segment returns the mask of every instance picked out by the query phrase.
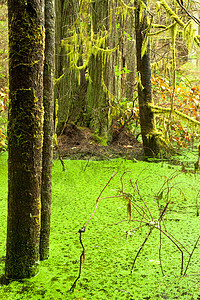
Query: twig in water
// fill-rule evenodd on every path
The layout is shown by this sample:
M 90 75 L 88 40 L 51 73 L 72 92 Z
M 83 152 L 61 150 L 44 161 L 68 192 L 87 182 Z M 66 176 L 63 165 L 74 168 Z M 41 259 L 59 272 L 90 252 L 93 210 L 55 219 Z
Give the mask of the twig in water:
M 137 181 L 138 183 L 138 179 L 135 183 L 136 191 L 140 198 L 143 202 L 148 211 L 152 221 L 153 221 L 153 217 L 149 208 L 144 200 L 141 195 L 139 191 L 138 185 Z
M 196 211 L 196 216 L 199 216 L 199 210 L 198 199 L 200 192 L 199 190 L 196 197 L 196 209 L 197 213 Z
M 85 232 L 85 227 L 83 227 L 83 228 L 79 230 L 80 235 L 79 237 L 80 243 L 82 247 L 82 249 L 83 249 L 81 254 L 80 257 L 79 273 L 78 276 L 72 285 L 69 291 L 72 291 L 73 292 L 75 288 L 77 282 L 81 275 L 81 273 L 82 265 L 84 264 L 85 256 L 85 250 L 84 246 L 82 242 L 82 233 Z
M 101 196 L 104 191 L 110 182 L 118 172 L 118 171 L 114 173 L 110 178 L 100 193 L 96 201 L 96 206 L 91 216 L 87 222 L 86 223 L 84 227 L 86 228 L 86 227 L 90 221 L 93 217 L 97 209 L 100 199 Z
M 183 275 L 185 276 L 189 265 L 190 263 L 190 261 L 194 252 L 195 248 L 196 248 L 200 238 L 200 234 L 197 239 L 196 243 L 195 243 L 191 253 L 190 253 L 188 262 L 186 266 L 185 271 Z
M 170 240 L 171 240 L 171 241 L 178 249 L 181 253 L 181 269 L 180 274 L 182 277 L 183 273 L 183 267 L 184 259 L 184 255 L 182 250 L 178 244 L 179 242 L 180 244 L 179 240 L 177 244 L 173 239 L 175 239 L 171 234 L 167 234 L 169 233 L 164 231 L 159 227 L 155 226 L 155 228 L 159 230 L 161 232 Z
M 162 258 L 161 254 L 162 242 L 162 235 L 160 230 L 160 235 L 159 242 L 160 240 L 159 251 L 159 258 L 161 271 L 163 276 L 164 276 L 164 271 L 162 265 Z M 160 222 L 159 227 L 161 230 L 161 224 Z
M 153 229 L 153 227 L 150 227 L 149 233 L 147 235 L 144 241 L 140 247 L 134 259 L 132 266 L 131 273 L 133 273 L 133 269 L 136 261 L 139 255 L 141 250 L 142 250 L 150 235 Z

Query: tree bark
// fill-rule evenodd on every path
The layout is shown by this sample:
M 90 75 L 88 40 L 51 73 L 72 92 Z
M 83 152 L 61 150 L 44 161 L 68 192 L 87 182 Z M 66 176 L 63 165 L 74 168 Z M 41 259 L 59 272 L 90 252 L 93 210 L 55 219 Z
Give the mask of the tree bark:
M 45 0 L 45 49 L 44 72 L 44 85 L 43 94 L 44 116 L 44 120 L 43 129 L 44 133 L 43 148 L 42 180 L 41 195 L 41 222 L 40 245 L 40 260 L 46 260 L 49 256 L 49 250 L 50 228 L 51 207 L 52 191 L 52 172 L 53 150 L 53 142 L 54 124 L 53 120 L 54 106 L 54 73 L 55 41 L 55 11 L 54 0 Z
M 84 70 L 81 70 L 81 78 L 79 84 L 74 71 L 70 69 L 70 61 L 69 54 L 66 49 L 66 46 L 62 44 L 63 40 L 71 34 L 70 31 L 75 21 L 77 20 L 79 11 L 79 0 L 55 0 L 56 21 L 55 24 L 56 29 L 55 30 L 56 35 L 55 40 L 56 40 L 55 47 L 55 78 L 57 79 L 55 85 L 55 100 L 58 100 L 58 118 L 57 133 L 60 134 L 66 123 L 70 121 L 77 123 L 77 121 L 81 122 L 82 114 L 85 104 L 85 98 L 86 90 L 87 86 L 85 78 Z
M 42 105 L 43 91 L 43 67 L 44 45 L 44 5 L 43 0 L 30 0 L 26 1 L 18 0 L 8 0 L 9 47 L 9 79 L 10 99 L 8 123 L 8 209 L 7 232 L 7 243 L 5 273 L 7 278 L 17 279 L 26 278 L 36 275 L 38 271 L 39 259 L 40 224 L 41 218 L 41 181 L 42 159 L 42 139 L 43 133 L 42 129 L 43 109 Z
M 104 62 L 103 54 L 100 49 L 96 55 L 91 55 L 88 67 L 88 70 L 90 78 L 91 79 L 88 84 L 86 99 L 87 106 L 86 111 L 86 117 L 85 119 L 86 125 L 93 129 L 95 134 L 101 138 L 101 142 L 105 145 L 112 140 L 112 133 L 111 102 L 111 98 L 109 98 L 108 91 L 113 95 L 115 94 L 115 80 L 114 69 L 115 65 L 116 57 L 114 53 L 111 54 L 108 62 Z M 112 31 L 116 28 L 108 28 L 109 20 L 110 20 L 109 13 L 109 7 L 111 14 L 112 3 L 109 5 L 109 0 L 95 0 L 92 5 L 91 14 L 91 21 L 93 30 L 95 36 L 100 30 L 104 31 L 106 29 Z M 110 48 L 115 47 L 115 39 L 114 34 L 106 40 L 106 45 Z
M 142 44 L 147 33 L 147 14 L 145 11 L 142 22 L 140 22 L 140 1 L 135 0 L 135 4 L 136 8 L 135 13 L 135 19 L 136 41 L 137 70 L 140 78 L 138 84 L 138 88 L 139 110 L 140 122 L 144 153 L 145 156 L 150 157 L 156 156 L 160 151 L 160 140 L 156 131 L 154 117 L 154 115 L 149 104 L 153 104 L 152 98 L 151 81 L 151 76 L 150 53 L 150 46 L 148 42 L 146 51 L 143 57 L 141 57 Z M 145 1 L 142 2 L 146 5 L 148 4 Z

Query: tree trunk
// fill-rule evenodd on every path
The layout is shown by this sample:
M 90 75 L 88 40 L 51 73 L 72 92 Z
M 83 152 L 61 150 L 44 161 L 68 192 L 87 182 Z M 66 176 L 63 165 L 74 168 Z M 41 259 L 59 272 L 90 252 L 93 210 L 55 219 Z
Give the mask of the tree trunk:
M 45 49 L 44 72 L 44 88 L 43 92 L 44 118 L 44 122 L 43 129 L 44 133 L 43 146 L 43 155 L 42 176 L 41 199 L 41 223 L 40 246 L 40 260 L 44 260 L 48 258 L 49 254 L 50 223 L 51 211 L 51 201 L 52 195 L 51 191 L 52 181 L 52 172 L 53 150 L 53 140 L 54 124 L 53 120 L 54 106 L 54 76 L 55 34 L 55 16 L 54 0 L 45 0 Z
M 41 181 L 42 159 L 42 128 L 43 110 L 42 106 L 43 90 L 43 67 L 44 45 L 44 4 L 42 0 L 32 0 L 24 1 L 8 0 L 9 47 L 9 80 L 10 98 L 8 132 L 8 208 L 7 241 L 5 273 L 7 278 L 17 279 L 30 277 L 36 275 L 38 271 L 39 259 L 40 225 L 41 217 Z
M 104 69 L 105 67 L 102 60 L 101 53 L 97 53 L 96 58 L 93 54 L 90 58 L 89 67 L 89 72 L 91 81 L 88 85 L 87 94 L 87 107 L 85 123 L 87 125 L 92 129 L 97 136 L 101 137 L 102 141 L 106 144 L 108 139 L 108 121 L 109 101 L 105 91 L 104 90 L 102 84 L 102 80 L 105 80 L 105 74 Z M 104 78 L 102 77 L 104 74 Z
M 115 91 L 115 78 L 114 71 L 116 58 L 114 53 L 110 54 L 109 61 L 105 62 L 103 53 L 100 49 L 96 55 L 91 55 L 88 68 L 90 79 L 91 79 L 88 84 L 86 99 L 87 107 L 85 120 L 87 125 L 94 130 L 95 134 L 101 138 L 103 144 L 106 144 L 112 140 L 112 137 L 111 98 L 108 93 L 110 93 L 110 95 L 114 95 Z M 105 30 L 116 31 L 112 28 L 108 28 L 109 18 L 109 0 L 95 0 L 92 5 L 91 16 L 92 27 L 95 35 L 101 30 Z M 115 39 L 114 34 L 106 40 L 106 45 L 110 48 L 115 47 Z M 112 2 L 110 5 L 112 6 Z
M 130 73 L 126 74 L 125 82 L 123 90 L 125 89 L 125 95 L 128 101 L 134 101 L 135 83 L 136 62 L 136 52 L 135 33 L 134 26 L 135 21 L 134 14 L 130 13 L 126 18 L 125 23 L 125 31 L 127 35 L 124 37 L 126 37 L 125 42 L 123 39 L 123 61 L 124 65 L 127 69 L 131 71 Z M 126 3 L 130 5 L 128 0 L 126 0 Z
M 70 69 L 70 58 L 66 49 L 66 46 L 62 44 L 63 40 L 69 36 L 72 26 L 78 17 L 79 7 L 79 0 L 55 0 L 56 20 L 55 24 L 56 28 L 55 33 L 56 33 L 55 56 L 55 78 L 57 79 L 55 85 L 55 100 L 58 100 L 58 117 L 57 134 L 61 133 L 64 126 L 68 121 L 76 122 L 81 120 L 85 104 L 86 84 L 84 73 L 84 70 L 81 71 L 81 78 L 79 84 L 74 71 Z
M 133 41 L 128 40 L 127 36 L 130 34 L 133 38 L 133 19 L 131 14 L 125 17 L 122 11 L 119 15 L 117 8 L 119 8 L 119 1 L 96 0 L 93 3 L 91 15 L 94 34 L 95 35 L 100 31 L 107 31 L 105 54 L 101 49 L 97 54 L 91 56 L 88 68 L 89 74 L 91 79 L 88 85 L 86 102 L 87 100 L 87 117 L 89 121 L 90 128 L 94 129 L 96 134 L 101 136 L 104 142 L 111 142 L 113 137 L 113 122 L 121 117 L 122 112 L 119 108 L 119 103 L 126 101 L 133 101 L 133 94 L 135 71 L 135 65 Z M 131 70 L 130 74 L 126 74 L 125 69 Z M 109 54 L 106 52 L 108 47 L 111 51 Z M 117 75 L 115 73 L 115 67 L 119 71 Z M 107 55 L 108 56 L 106 60 L 103 58 Z M 126 3 L 130 1 L 125 0 Z
M 145 156 L 150 157 L 156 156 L 160 151 L 160 140 L 157 132 L 155 126 L 154 115 L 149 104 L 153 104 L 152 98 L 151 83 L 151 77 L 150 54 L 150 46 L 148 42 L 145 54 L 141 57 L 142 44 L 146 34 L 146 30 L 148 26 L 147 23 L 147 14 L 148 13 L 144 12 L 144 16 L 142 22 L 139 21 L 140 15 L 140 1 L 135 1 L 136 10 L 135 11 L 135 19 L 136 41 L 137 63 L 137 71 L 139 75 L 140 79 L 138 81 L 138 88 L 139 110 L 140 122 L 144 153 Z M 145 1 L 142 2 L 146 5 Z

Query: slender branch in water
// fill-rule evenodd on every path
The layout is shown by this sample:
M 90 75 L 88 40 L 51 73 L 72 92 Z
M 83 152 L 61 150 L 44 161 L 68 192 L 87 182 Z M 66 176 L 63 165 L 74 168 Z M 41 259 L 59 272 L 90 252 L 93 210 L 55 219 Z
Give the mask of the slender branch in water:
M 196 197 L 196 208 L 197 212 L 196 215 L 198 218 L 199 214 L 199 210 L 198 199 L 200 192 L 199 190 Z
M 90 160 L 93 155 L 93 151 L 88 159 L 83 171 L 85 172 L 87 167 L 88 167 L 89 163 Z
M 184 248 L 186 247 L 179 241 L 169 232 L 166 230 L 161 232 L 165 233 L 163 234 L 167 233 L 166 237 L 167 236 L 171 241 L 171 238 L 175 241 L 189 254 L 191 253 L 186 249 L 188 248 Z
M 118 171 L 114 173 L 110 178 L 100 193 L 96 201 L 96 206 L 91 216 L 87 222 L 86 223 L 84 227 L 86 227 L 90 221 L 93 217 L 97 209 L 100 199 L 101 196 L 104 191 L 110 182 L 118 172 Z
M 146 213 L 143 207 L 139 206 L 139 205 L 132 201 L 128 195 L 129 194 L 122 193 L 124 194 L 120 195 L 121 197 L 126 198 L 130 200 L 131 200 L 131 202 L 134 207 L 134 208 L 139 215 L 148 221 L 147 217 L 145 217 Z M 141 209 L 143 213 L 144 214 L 140 213 L 140 212 L 137 208 Z M 134 198 L 132 195 L 131 196 Z
M 162 264 L 161 247 L 162 249 L 162 235 L 160 230 L 160 237 L 159 241 L 160 239 L 159 252 L 159 258 L 161 271 L 163 276 L 164 276 L 164 272 Z M 161 229 L 161 224 L 159 224 L 159 228 Z
M 164 182 L 160 188 L 160 189 L 157 194 L 158 195 L 167 188 L 164 189 L 164 186 L 170 184 L 168 183 L 172 181 L 172 179 L 173 179 L 179 175 L 179 172 L 175 171 L 176 172 L 173 172 L 169 178 L 167 178 L 165 182 Z M 168 186 L 167 187 L 168 189 Z
M 137 183 L 138 179 L 135 184 L 136 188 L 136 191 L 140 198 L 143 202 L 148 211 L 150 216 L 153 222 L 153 217 L 150 210 L 147 205 L 143 198 L 142 197 L 139 191 L 138 184 Z
M 169 192 L 170 191 L 168 187 L 167 197 L 166 195 L 167 199 L 167 202 L 159 217 L 158 222 L 159 222 L 163 219 L 164 215 L 167 210 L 169 203 L 170 205 L 171 200 L 168 200 Z
M 140 247 L 134 259 L 132 266 L 131 273 L 133 273 L 133 269 L 135 265 L 135 263 L 140 253 L 148 239 L 153 229 L 153 227 L 150 227 L 149 233 L 147 235 L 144 241 Z
M 181 270 L 180 274 L 182 277 L 183 273 L 183 267 L 184 257 L 183 252 L 181 248 L 179 246 L 173 239 L 173 238 L 175 239 L 171 234 L 171 236 L 167 233 L 169 232 L 164 232 L 160 227 L 154 226 L 156 229 L 160 230 L 160 232 L 162 232 L 166 237 L 172 241 L 172 242 L 178 249 L 181 253 Z M 179 240 L 178 243 L 180 243 Z M 187 249 L 186 251 L 188 252 Z
M 124 188 L 123 178 L 126 173 L 131 172 L 129 171 L 125 171 L 120 178 L 121 186 L 121 192 L 124 193 L 125 187 Z
M 195 243 L 191 253 L 190 254 L 187 265 L 186 266 L 185 271 L 183 275 L 185 276 L 190 263 L 190 261 L 194 252 L 194 251 L 196 248 L 200 238 L 200 234 L 197 239 L 196 243 Z
M 76 286 L 76 284 L 81 275 L 81 273 L 82 265 L 84 264 L 85 256 L 85 250 L 82 240 L 82 233 L 85 232 L 85 227 L 83 227 L 83 228 L 79 230 L 80 235 L 79 237 L 80 243 L 82 247 L 82 249 L 83 249 L 81 254 L 80 257 L 79 272 L 78 276 L 72 285 L 69 291 L 74 292 L 74 290 Z

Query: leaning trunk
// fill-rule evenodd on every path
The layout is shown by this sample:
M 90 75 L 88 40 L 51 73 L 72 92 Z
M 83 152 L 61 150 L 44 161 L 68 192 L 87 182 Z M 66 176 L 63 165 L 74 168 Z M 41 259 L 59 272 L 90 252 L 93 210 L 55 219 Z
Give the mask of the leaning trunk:
M 8 212 L 7 235 L 6 264 L 6 277 L 14 279 L 27 278 L 36 275 L 38 271 L 39 259 L 40 225 L 41 207 L 41 180 L 42 158 L 42 120 L 43 110 L 42 105 L 43 91 L 43 66 L 44 44 L 44 19 L 43 15 L 44 7 L 43 1 L 35 0 L 24 1 L 8 0 L 9 47 L 9 78 L 10 98 L 8 132 L 8 176 L 9 180 L 8 187 Z

